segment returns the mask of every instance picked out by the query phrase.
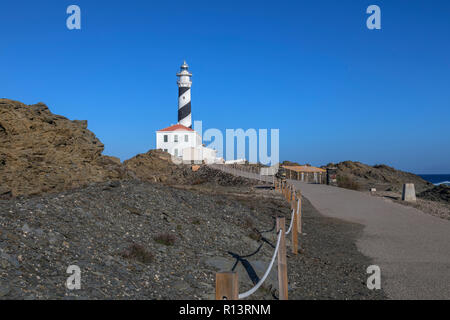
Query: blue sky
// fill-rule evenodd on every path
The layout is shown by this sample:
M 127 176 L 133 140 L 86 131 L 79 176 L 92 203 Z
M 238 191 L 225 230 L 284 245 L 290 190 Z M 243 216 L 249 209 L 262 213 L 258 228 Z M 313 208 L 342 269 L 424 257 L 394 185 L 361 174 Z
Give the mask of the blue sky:
M 0 96 L 30 104 L 44 101 L 54 113 L 73 119 L 87 119 L 91 129 L 106 146 L 104 153 L 126 159 L 155 147 L 155 131 L 177 122 L 177 90 L 175 74 L 183 60 L 187 60 L 193 73 L 192 102 L 193 119 L 203 121 L 203 128 L 269 128 L 280 128 L 280 158 L 316 165 L 352 160 L 373 164 L 383 163 L 417 173 L 450 173 L 450 1 L 405 0 L 375 1 L 194 1 L 83 1 L 24 1 L 1 1 Z M 66 29 L 66 8 L 73 3 L 81 7 L 82 30 Z M 373 3 L 381 7 L 382 30 L 368 30 L 366 8 Z

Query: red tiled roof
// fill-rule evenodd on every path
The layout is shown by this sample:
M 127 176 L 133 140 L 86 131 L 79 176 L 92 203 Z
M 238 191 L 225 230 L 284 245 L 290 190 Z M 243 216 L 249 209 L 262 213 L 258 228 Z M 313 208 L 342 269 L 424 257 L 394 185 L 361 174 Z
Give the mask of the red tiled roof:
M 160 130 L 158 130 L 158 132 L 167 131 L 195 131 L 192 129 L 179 124 L 176 124 Z

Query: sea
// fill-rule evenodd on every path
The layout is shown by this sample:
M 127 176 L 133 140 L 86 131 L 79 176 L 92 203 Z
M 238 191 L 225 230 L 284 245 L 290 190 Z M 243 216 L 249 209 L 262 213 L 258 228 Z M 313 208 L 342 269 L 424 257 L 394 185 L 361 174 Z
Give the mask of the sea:
M 450 186 L 450 174 L 419 174 L 419 176 L 423 178 L 423 179 L 432 183 L 435 185 L 445 184 L 446 185 Z

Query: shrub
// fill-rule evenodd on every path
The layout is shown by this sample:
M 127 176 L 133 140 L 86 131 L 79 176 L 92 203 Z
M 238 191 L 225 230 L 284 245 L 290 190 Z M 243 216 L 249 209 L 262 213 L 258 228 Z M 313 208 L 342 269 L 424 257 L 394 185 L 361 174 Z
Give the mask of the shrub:
M 249 216 L 245 216 L 242 221 L 242 226 L 245 228 L 252 228 L 254 227 L 254 223 L 252 219 L 253 218 L 247 217 Z
M 358 183 L 348 176 L 344 175 L 338 175 L 337 180 L 338 187 L 344 188 L 352 190 L 360 190 L 361 187 L 360 186 Z
M 254 230 L 252 230 L 249 234 L 248 236 L 253 240 L 257 241 L 261 240 L 262 237 L 260 233 Z
M 157 243 L 162 244 L 167 246 L 171 246 L 174 245 L 176 238 L 177 237 L 173 234 L 169 233 L 162 233 L 153 237 L 153 238 Z
M 145 247 L 139 244 L 133 243 L 126 249 L 122 252 L 121 256 L 127 259 L 132 259 L 147 264 L 151 262 L 152 262 L 154 257 L 152 253 L 146 250 Z

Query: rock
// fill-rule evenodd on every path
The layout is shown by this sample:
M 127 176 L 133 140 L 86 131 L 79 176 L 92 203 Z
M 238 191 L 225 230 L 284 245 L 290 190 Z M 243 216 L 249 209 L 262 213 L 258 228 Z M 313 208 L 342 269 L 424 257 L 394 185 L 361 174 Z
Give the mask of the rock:
M 179 280 L 172 284 L 172 287 L 173 289 L 183 291 L 189 288 L 190 287 L 188 283 L 184 281 Z
M 428 200 L 437 201 L 445 203 L 450 203 L 450 187 L 443 184 L 442 185 L 436 186 L 428 190 L 422 192 L 417 196 L 420 198 Z
M 8 262 L 11 266 L 13 266 L 17 268 L 21 265 L 20 264 L 18 260 L 15 256 L 2 252 L 0 254 L 0 259 L 1 259 Z M 3 263 L 2 265 L 4 265 Z
M 400 192 L 404 183 L 414 183 L 417 191 L 423 191 L 434 186 L 430 183 L 417 175 L 407 172 L 401 171 L 383 164 L 372 166 L 358 162 L 350 161 L 346 161 L 336 164 L 331 163 L 323 167 L 336 167 L 338 177 L 344 177 L 353 181 L 363 189 L 375 188 L 379 191 L 385 190 L 386 191 L 394 191 L 399 190 Z
M 134 177 L 143 181 L 154 182 L 160 182 L 171 185 L 189 185 L 212 184 L 223 186 L 236 186 L 251 185 L 256 183 L 250 180 L 234 176 L 230 174 L 217 170 L 211 168 L 205 165 L 197 166 L 193 171 L 190 165 L 178 165 L 172 162 L 170 154 L 161 150 L 151 150 L 144 154 L 140 154 L 128 160 L 124 161 L 124 165 L 129 173 Z
M 219 271 L 230 271 L 233 266 L 235 262 L 235 260 L 230 258 L 218 257 L 212 257 L 204 260 L 204 263 L 209 266 L 210 266 Z
M 6 284 L 4 283 L 0 283 L 0 297 L 3 297 L 8 295 L 10 291 L 10 287 Z
M 4 269 L 8 268 L 9 264 L 7 260 L 3 259 L 0 258 L 0 267 L 2 267 Z
M 24 224 L 21 230 L 25 233 L 29 233 L 31 232 L 31 228 L 27 225 L 29 224 Z
M 118 159 L 101 155 L 105 146 L 87 128 L 87 121 L 72 121 L 62 116 L 52 114 L 46 105 L 41 103 L 29 106 L 16 101 L 5 99 L 0 99 L 0 193 L 2 197 L 38 194 L 46 192 L 55 192 L 83 186 L 90 183 L 123 178 L 126 174 Z

